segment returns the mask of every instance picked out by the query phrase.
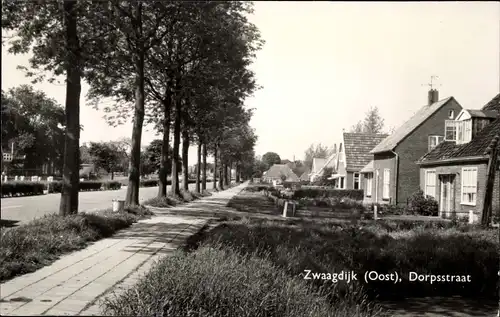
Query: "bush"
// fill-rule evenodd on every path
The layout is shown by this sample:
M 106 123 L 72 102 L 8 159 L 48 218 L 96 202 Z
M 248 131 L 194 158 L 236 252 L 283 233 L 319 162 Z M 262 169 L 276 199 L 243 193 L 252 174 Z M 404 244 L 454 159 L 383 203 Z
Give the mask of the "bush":
M 258 192 L 266 190 L 268 190 L 273 187 L 272 186 L 267 184 L 259 184 L 257 185 L 253 185 L 245 187 L 244 191 L 254 192 Z
M 15 196 L 38 195 L 42 195 L 46 187 L 45 183 L 40 182 L 22 181 L 9 181 L 7 182 L 1 182 L 1 193 L 2 197 Z
M 363 190 L 350 190 L 323 188 L 302 188 L 295 191 L 294 195 L 294 199 L 307 198 L 335 198 L 340 199 L 345 198 L 349 198 L 353 200 L 363 200 Z
M 11 228 L 1 228 L 2 243 L 0 245 L 0 282 L 19 275 L 32 272 L 55 261 L 60 255 L 84 248 L 91 242 L 110 236 L 120 229 L 128 227 L 139 219 L 135 216 L 127 213 L 114 213 L 106 211 L 100 214 L 90 214 L 80 213 L 75 215 L 61 216 L 55 214 L 36 219 L 24 225 Z
M 425 196 L 423 191 L 419 190 L 410 197 L 408 201 L 407 211 L 412 214 L 417 214 L 425 216 L 438 216 L 438 203 L 435 199 L 430 196 Z
M 120 294 L 109 297 L 104 301 L 103 309 L 104 315 L 121 316 L 236 316 L 274 317 L 331 316 L 377 316 L 363 311 L 363 307 L 339 305 L 332 310 L 325 295 L 320 295 L 300 277 L 291 277 L 277 267 L 267 258 L 252 254 L 242 257 L 235 251 L 228 249 L 224 250 L 216 246 L 201 248 L 192 253 L 177 252 L 172 256 L 163 258 L 147 275 L 131 288 Z
M 118 181 L 108 181 L 103 183 L 102 184 L 102 188 L 105 190 L 117 190 L 121 189 L 122 185 L 122 183 Z

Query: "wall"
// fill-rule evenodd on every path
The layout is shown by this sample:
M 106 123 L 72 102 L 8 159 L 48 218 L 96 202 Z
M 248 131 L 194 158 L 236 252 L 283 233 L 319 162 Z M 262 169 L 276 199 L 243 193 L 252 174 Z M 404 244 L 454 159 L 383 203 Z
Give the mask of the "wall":
M 399 156 L 399 171 L 398 173 L 397 204 L 406 204 L 409 197 L 419 189 L 420 180 L 419 167 L 415 162 L 428 152 L 428 135 L 444 135 L 445 120 L 449 120 L 448 112 L 453 109 L 456 117 L 462 109 L 460 105 L 453 99 L 445 105 L 405 138 L 394 150 Z
M 395 158 L 394 154 L 385 152 L 387 153 L 379 153 L 374 155 L 374 176 L 372 188 L 372 199 L 377 202 L 383 204 L 394 202 L 394 199 L 396 191 L 396 187 L 395 182 L 396 178 L 395 167 Z M 382 198 L 383 190 L 383 173 L 386 168 L 390 169 L 391 173 L 391 178 L 389 194 L 390 198 L 389 200 L 385 200 Z M 376 173 L 377 169 L 379 171 L 379 175 L 378 180 Z
M 458 217 L 468 217 L 469 213 L 469 210 L 473 210 L 477 219 L 481 219 L 481 213 L 483 206 L 486 182 L 486 175 L 487 163 L 470 163 L 456 164 L 454 165 L 450 164 L 437 166 L 426 166 L 421 168 L 419 172 L 420 176 L 420 187 L 425 193 L 425 172 L 428 170 L 436 170 L 436 199 L 440 204 L 441 186 L 439 179 L 439 174 L 452 174 L 456 176 L 453 183 L 454 190 L 453 192 L 455 212 Z M 461 204 L 461 175 L 463 167 L 478 167 L 477 184 L 477 193 L 476 206 L 464 205 Z M 494 199 L 494 211 L 496 206 L 496 204 Z M 500 190 L 497 185 L 496 191 Z
M 346 179 L 345 177 L 346 184 L 345 189 L 353 189 L 353 172 L 351 172 L 347 171 L 346 174 Z

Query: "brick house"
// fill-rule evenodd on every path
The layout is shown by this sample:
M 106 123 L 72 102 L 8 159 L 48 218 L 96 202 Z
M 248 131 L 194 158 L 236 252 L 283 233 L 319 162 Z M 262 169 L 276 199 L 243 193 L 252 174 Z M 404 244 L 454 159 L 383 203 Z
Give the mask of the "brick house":
M 334 186 L 340 189 L 364 189 L 363 183 L 364 183 L 361 171 L 372 159 L 373 155 L 369 152 L 389 135 L 385 134 L 357 133 L 346 133 L 344 132 L 342 136 L 342 142 L 339 147 L 339 152 L 337 158 L 336 167 L 332 177 L 335 181 Z
M 373 156 L 372 174 L 365 173 L 367 178 L 372 179 L 371 184 L 372 201 L 385 204 L 406 204 L 409 197 L 420 188 L 420 171 L 415 162 L 444 139 L 444 125 L 446 120 L 454 120 L 463 108 L 452 96 L 438 101 L 438 90 L 430 89 L 428 97 L 428 104 L 420 109 L 407 121 L 370 151 Z
M 489 156 L 484 153 L 494 137 L 500 134 L 500 94 L 499 94 L 480 110 L 463 110 L 455 121 L 447 121 L 445 125 L 446 129 L 445 140 L 431 151 L 423 156 L 418 162 L 420 166 L 420 187 L 426 195 L 432 196 L 438 201 L 440 216 L 447 217 L 454 215 L 459 217 L 468 216 L 470 209 L 474 214 L 474 221 L 480 219 L 484 201 L 488 160 Z M 497 166 L 495 178 L 495 184 L 493 192 L 493 212 L 500 210 L 500 171 Z

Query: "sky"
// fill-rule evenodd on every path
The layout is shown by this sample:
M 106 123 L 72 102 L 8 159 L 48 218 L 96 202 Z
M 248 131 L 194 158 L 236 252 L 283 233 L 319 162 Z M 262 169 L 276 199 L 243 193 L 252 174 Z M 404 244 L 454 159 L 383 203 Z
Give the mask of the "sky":
M 266 43 L 258 53 L 252 68 L 255 72 L 257 81 L 263 88 L 246 100 L 246 106 L 256 109 L 251 124 L 259 137 L 255 151 L 259 156 L 269 151 L 278 153 L 282 159 L 303 159 L 305 150 L 314 142 L 329 146 L 340 142 L 343 129 L 347 130 L 364 116 L 371 107 L 378 107 L 387 128 L 396 128 L 427 103 L 427 93 L 431 76 L 438 76 L 436 83 L 440 99 L 452 96 L 466 109 L 479 109 L 500 92 L 500 4 L 496 2 L 264 2 L 255 2 L 255 13 L 248 19 L 258 27 Z M 108 126 L 103 118 L 103 113 L 86 104 L 85 97 L 88 87 L 85 83 L 82 88 L 81 124 L 85 127 L 81 134 L 81 142 L 116 140 L 123 137 L 131 137 L 132 123 L 117 127 Z M 2 46 L 2 90 L 31 82 L 15 66 L 28 64 L 29 55 L 10 55 Z M 64 105 L 65 85 L 42 83 L 34 86 Z M 151 127 L 145 126 L 141 143 L 147 144 L 157 137 Z M 195 163 L 196 150 L 193 146 L 189 152 L 189 161 Z

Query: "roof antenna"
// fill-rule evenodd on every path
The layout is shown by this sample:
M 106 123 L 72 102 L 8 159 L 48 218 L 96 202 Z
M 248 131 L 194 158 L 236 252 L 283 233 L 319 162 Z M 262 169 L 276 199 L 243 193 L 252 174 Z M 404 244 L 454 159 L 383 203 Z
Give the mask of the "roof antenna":
M 425 85 L 431 87 L 428 93 L 428 105 L 430 105 L 438 101 L 439 99 L 439 94 L 436 88 L 441 86 L 441 84 L 437 85 L 435 84 L 434 80 L 438 79 L 439 77 L 436 75 L 432 75 L 431 78 L 430 83 L 426 84 Z M 425 86 L 424 85 L 423 83 L 421 86 Z

